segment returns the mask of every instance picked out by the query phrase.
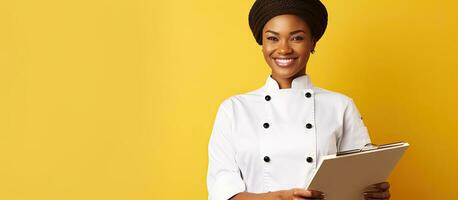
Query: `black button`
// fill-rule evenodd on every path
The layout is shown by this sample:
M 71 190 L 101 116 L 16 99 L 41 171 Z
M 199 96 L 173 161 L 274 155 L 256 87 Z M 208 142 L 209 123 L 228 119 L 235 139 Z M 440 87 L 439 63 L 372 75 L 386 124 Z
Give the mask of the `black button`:
M 312 124 L 308 123 L 307 125 L 306 123 L 306 128 L 309 129 L 311 129 L 313 127 Z
M 265 98 L 266 101 L 270 101 L 271 99 L 272 98 L 268 95 L 266 95 Z
M 306 160 L 308 163 L 312 163 L 313 162 L 313 158 L 311 157 L 307 157 Z
M 264 122 L 263 127 L 267 129 L 268 127 L 269 129 L 269 124 L 267 123 L 265 123 Z
M 265 162 L 269 162 L 270 160 L 271 159 L 267 156 L 265 156 L 264 159 Z
M 308 98 L 310 98 L 312 96 L 310 92 L 308 92 L 304 95 Z

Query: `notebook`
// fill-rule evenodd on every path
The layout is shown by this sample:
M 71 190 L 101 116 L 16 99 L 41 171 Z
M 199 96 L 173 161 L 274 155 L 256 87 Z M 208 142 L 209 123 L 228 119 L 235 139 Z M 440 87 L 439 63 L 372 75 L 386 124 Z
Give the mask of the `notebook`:
M 373 184 L 386 181 L 389 176 L 404 153 L 409 146 L 407 142 L 398 142 L 381 145 L 371 145 L 364 148 L 341 152 L 333 155 L 324 156 L 319 162 L 313 177 L 305 188 L 324 192 L 327 200 L 358 200 L 363 199 L 363 193 L 365 188 Z

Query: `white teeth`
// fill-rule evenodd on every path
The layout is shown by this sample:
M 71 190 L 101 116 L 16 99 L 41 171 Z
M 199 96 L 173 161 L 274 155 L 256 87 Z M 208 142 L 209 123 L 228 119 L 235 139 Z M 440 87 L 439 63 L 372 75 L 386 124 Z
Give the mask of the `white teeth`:
M 294 59 L 277 59 L 277 61 L 282 62 L 289 62 L 293 60 Z
M 282 66 L 284 66 L 288 65 L 292 63 L 294 59 L 292 58 L 282 59 L 284 58 L 276 58 L 275 60 L 277 63 L 278 64 Z

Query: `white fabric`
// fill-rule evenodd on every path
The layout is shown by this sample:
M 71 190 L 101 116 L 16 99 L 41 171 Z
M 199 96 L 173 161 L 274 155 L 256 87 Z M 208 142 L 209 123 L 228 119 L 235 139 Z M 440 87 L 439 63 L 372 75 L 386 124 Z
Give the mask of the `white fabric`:
M 208 150 L 209 156 L 207 183 L 210 200 L 226 200 L 240 192 L 246 192 L 261 193 L 289 189 L 297 187 L 305 187 L 317 166 L 317 160 L 323 156 L 350 149 L 360 148 L 371 141 L 366 127 L 352 99 L 344 95 L 313 86 L 307 74 L 294 79 L 291 88 L 285 89 L 280 89 L 278 83 L 269 75 L 263 87 L 245 94 L 232 96 L 224 101 L 219 107 L 209 142 Z M 265 99 L 266 94 L 271 97 L 270 102 Z M 307 157 L 311 157 L 313 161 L 307 163 Z M 263 123 L 268 123 L 270 127 L 264 128 Z M 269 162 L 264 161 L 265 156 L 270 158 Z M 306 128 L 308 123 L 312 124 L 312 128 Z M 310 98 L 306 98 L 306 93 L 310 93 Z

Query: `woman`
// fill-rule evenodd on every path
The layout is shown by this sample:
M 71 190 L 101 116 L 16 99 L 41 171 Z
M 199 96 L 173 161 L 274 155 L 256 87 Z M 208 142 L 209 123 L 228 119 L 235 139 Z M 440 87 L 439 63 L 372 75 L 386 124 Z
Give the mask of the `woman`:
M 251 8 L 249 16 L 249 25 L 258 44 L 262 46 L 264 57 L 272 72 L 267 78 L 265 85 L 258 89 L 247 93 L 230 97 L 221 104 L 218 110 L 209 143 L 209 160 L 207 182 L 210 200 L 251 200 L 261 199 L 266 200 L 323 199 L 326 191 L 312 191 L 304 188 L 310 179 L 320 157 L 341 151 L 359 148 L 371 142 L 366 128 L 352 99 L 342 94 L 326 90 L 312 85 L 310 78 L 306 73 L 306 67 L 310 54 L 314 52 L 316 44 L 323 34 L 327 25 L 327 10 L 319 0 L 257 0 Z M 385 182 L 368 187 L 364 195 L 366 199 L 389 199 L 389 184 Z

